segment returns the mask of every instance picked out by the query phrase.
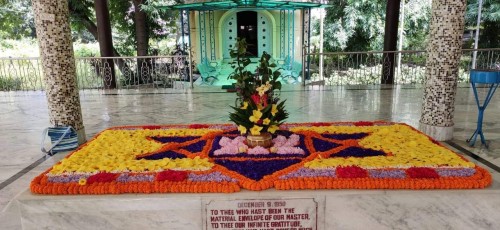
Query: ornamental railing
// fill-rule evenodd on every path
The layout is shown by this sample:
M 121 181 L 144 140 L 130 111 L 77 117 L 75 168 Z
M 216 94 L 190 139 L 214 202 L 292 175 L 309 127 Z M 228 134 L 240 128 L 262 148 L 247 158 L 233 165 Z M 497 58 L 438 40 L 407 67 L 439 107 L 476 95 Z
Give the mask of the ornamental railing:
M 82 90 L 91 89 L 104 89 L 112 87 L 115 82 L 117 89 L 160 88 L 172 88 L 176 89 L 190 87 L 193 80 L 190 73 L 195 67 L 189 68 L 188 56 L 180 55 L 178 56 L 124 57 L 103 58 L 97 57 L 84 57 L 76 58 L 76 70 L 78 87 Z M 424 84 L 425 75 L 426 51 L 402 51 L 400 52 L 350 52 L 328 53 L 312 53 L 305 55 L 304 59 L 309 61 L 309 70 L 304 73 L 306 83 L 328 85 L 366 85 L 381 84 L 382 79 L 388 79 L 388 75 L 382 73 L 383 66 L 391 63 L 384 53 L 394 53 L 393 62 L 396 66 L 394 74 L 394 84 Z M 32 91 L 45 89 L 43 78 L 41 62 L 39 58 L 0 58 L 0 91 Z M 500 69 L 500 48 L 493 49 L 463 50 L 459 67 L 458 81 L 462 83 L 469 83 L 469 71 L 472 67 L 474 52 L 476 53 L 476 69 Z M 322 73 L 319 67 L 319 58 L 323 57 Z M 401 65 L 397 65 L 399 58 Z M 308 66 L 306 61 L 305 68 Z
M 117 89 L 154 88 L 184 88 L 190 86 L 191 77 L 188 62 L 188 56 L 182 55 L 176 56 L 131 57 L 114 57 L 110 58 L 92 57 L 80 57 L 75 59 L 76 65 L 77 84 L 80 90 L 93 89 L 101 89 L 112 88 L 115 84 Z M 43 79 L 42 64 L 40 58 L 0 58 L 0 91 L 14 91 L 45 90 L 45 85 Z
M 383 67 L 394 64 L 395 68 L 394 75 L 394 84 L 423 84 L 425 79 L 425 68 L 427 53 L 424 51 L 402 51 L 398 52 L 348 52 L 326 53 L 310 53 L 305 56 L 306 63 L 305 68 L 306 83 L 325 85 L 366 85 L 381 84 L 383 79 L 388 80 L 390 76 L 388 71 L 383 71 Z M 476 69 L 500 69 L 500 48 L 493 49 L 463 49 L 459 66 L 458 83 L 469 83 L 469 72 L 472 67 L 474 53 L 476 53 Z M 322 72 L 320 68 L 320 57 L 323 57 Z M 309 60 L 309 71 L 307 71 L 307 60 Z M 385 54 L 393 54 L 393 55 L 383 55 Z

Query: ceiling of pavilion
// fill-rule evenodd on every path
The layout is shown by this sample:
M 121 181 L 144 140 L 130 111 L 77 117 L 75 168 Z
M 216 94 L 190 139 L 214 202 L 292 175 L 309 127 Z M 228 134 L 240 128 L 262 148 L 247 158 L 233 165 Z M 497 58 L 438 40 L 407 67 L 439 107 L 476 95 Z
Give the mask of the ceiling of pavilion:
M 191 1 L 187 0 L 185 4 L 181 4 L 159 7 L 166 9 L 189 10 L 196 10 L 200 11 L 207 10 L 220 10 L 238 8 L 268 9 L 285 10 L 289 10 L 309 8 L 329 7 L 330 5 L 320 3 L 324 1 L 317 0 L 309 1 L 302 1 L 298 0 L 292 1 L 270 0 L 220 0 L 216 1 L 192 0 Z

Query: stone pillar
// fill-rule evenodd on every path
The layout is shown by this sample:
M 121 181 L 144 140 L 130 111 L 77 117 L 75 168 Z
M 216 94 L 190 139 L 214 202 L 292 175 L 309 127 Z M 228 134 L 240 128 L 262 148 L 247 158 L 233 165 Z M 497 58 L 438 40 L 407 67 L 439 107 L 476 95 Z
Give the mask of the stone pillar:
M 439 141 L 444 141 L 452 139 L 454 123 L 453 123 L 459 63 L 462 50 L 462 38 L 464 30 L 464 16 L 466 8 L 466 0 L 433 0 L 432 7 L 432 13 L 427 51 L 427 56 L 425 78 L 425 88 L 419 129 L 430 136 Z
M 50 120 L 53 125 L 70 125 L 77 130 L 80 144 L 85 142 L 85 133 L 82 118 L 79 95 L 76 79 L 76 74 L 75 61 L 69 21 L 68 0 L 32 0 L 32 4 L 35 17 L 36 32 L 39 45 L 43 69 L 44 77 Z

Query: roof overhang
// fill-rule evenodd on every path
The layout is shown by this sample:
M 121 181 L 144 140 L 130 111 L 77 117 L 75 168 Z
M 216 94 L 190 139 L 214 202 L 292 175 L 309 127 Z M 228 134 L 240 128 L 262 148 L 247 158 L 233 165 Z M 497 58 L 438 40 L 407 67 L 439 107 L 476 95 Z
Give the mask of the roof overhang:
M 170 10 L 192 10 L 196 11 L 219 10 L 225 10 L 237 8 L 262 9 L 275 10 L 291 10 L 313 8 L 324 8 L 332 6 L 332 5 L 325 4 L 311 1 L 286 1 L 264 0 L 223 0 L 221 1 L 215 1 L 199 2 L 166 6 L 160 6 L 159 9 Z

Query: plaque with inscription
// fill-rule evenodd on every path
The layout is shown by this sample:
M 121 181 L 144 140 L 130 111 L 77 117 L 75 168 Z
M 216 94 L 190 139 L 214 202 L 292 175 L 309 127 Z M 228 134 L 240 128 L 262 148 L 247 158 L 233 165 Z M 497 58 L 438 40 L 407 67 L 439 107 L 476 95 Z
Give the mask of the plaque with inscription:
M 205 230 L 231 230 L 235 229 L 258 230 L 317 230 L 317 202 L 312 198 L 297 198 L 295 199 L 259 199 L 237 200 L 213 200 L 209 201 L 205 204 L 206 220 Z

